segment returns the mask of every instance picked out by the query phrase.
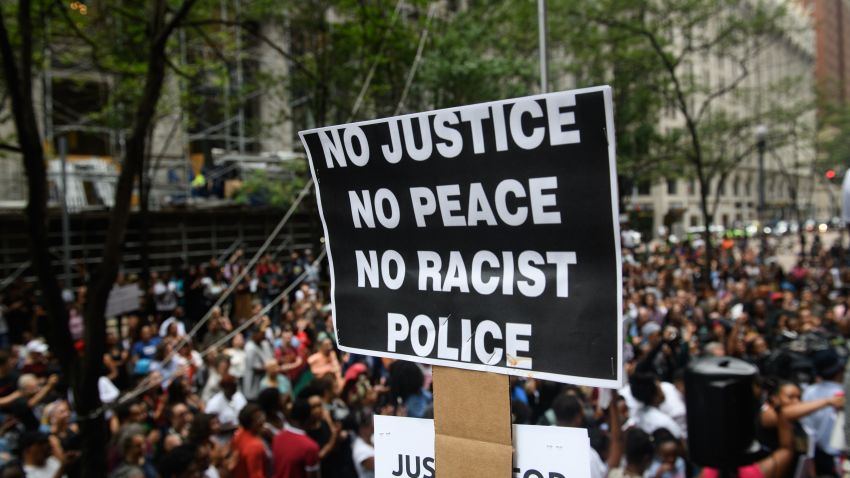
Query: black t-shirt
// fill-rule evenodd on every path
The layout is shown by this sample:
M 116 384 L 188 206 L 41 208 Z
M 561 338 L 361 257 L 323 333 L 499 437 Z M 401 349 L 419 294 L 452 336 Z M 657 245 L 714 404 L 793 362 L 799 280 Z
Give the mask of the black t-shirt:
M 807 454 L 809 437 L 805 430 L 799 422 L 793 422 L 793 445 L 795 457 L 793 462 L 794 466 L 790 467 L 784 476 L 788 477 L 793 476 L 799 456 Z M 765 457 L 777 449 L 779 446 L 778 432 L 776 428 L 765 428 L 759 423 L 757 427 L 757 437 L 762 446 L 762 453 Z
M 357 478 L 357 475 L 352 458 L 350 436 L 343 440 L 340 436 L 337 440 L 336 446 L 325 457 L 321 462 L 321 473 L 323 478 Z M 329 425 L 323 420 L 320 423 L 319 427 L 306 430 L 307 435 L 311 438 L 318 444 L 320 449 L 324 447 L 331 439 L 332 432 Z
M 13 371 L 4 377 L 0 377 L 0 398 L 5 397 L 11 394 L 17 390 L 18 375 L 17 371 Z

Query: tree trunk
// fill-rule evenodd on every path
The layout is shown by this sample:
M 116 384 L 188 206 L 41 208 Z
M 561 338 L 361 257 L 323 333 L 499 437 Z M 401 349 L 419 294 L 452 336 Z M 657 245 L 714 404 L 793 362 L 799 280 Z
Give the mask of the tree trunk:
M 704 225 L 703 238 L 705 245 L 705 252 L 704 263 L 702 266 L 702 280 L 704 289 L 702 293 L 706 296 L 713 290 L 713 286 L 711 280 L 712 263 L 714 255 L 712 234 L 710 229 L 713 218 L 709 211 L 708 198 L 708 186 L 704 186 L 702 181 L 700 181 L 700 206 Z
M 96 389 L 105 350 L 105 307 L 122 259 L 122 248 L 130 212 L 134 179 L 140 174 L 146 151 L 147 134 L 152 123 L 164 81 L 166 64 L 165 55 L 166 42 L 170 32 L 191 7 L 193 0 L 186 1 L 167 27 L 165 23 L 165 1 L 159 0 L 156 4 L 153 22 L 153 41 L 148 57 L 148 67 L 145 80 L 145 86 L 136 111 L 116 189 L 115 203 L 111 216 L 102 262 L 89 290 L 85 313 L 86 323 L 86 347 L 82 384 L 86 401 L 78 404 L 78 413 L 88 414 L 97 409 L 101 403 Z M 84 437 L 82 447 L 84 458 L 83 466 L 85 470 L 105 470 L 105 457 L 102 452 L 105 441 L 96 420 L 88 430 L 91 434 Z
M 31 54 L 30 48 L 32 32 L 28 2 L 22 1 L 18 11 L 19 34 L 22 38 L 21 69 L 17 64 L 9 38 L 3 13 L 0 9 L 0 50 L 3 62 L 3 77 L 10 95 L 13 117 L 28 183 L 27 222 L 33 266 L 37 276 L 50 322 L 48 341 L 52 352 L 60 358 L 63 373 L 73 376 L 75 372 L 72 367 L 74 350 L 69 341 L 68 314 L 61 296 L 61 289 L 52 268 L 48 244 L 48 211 L 47 207 L 48 187 L 46 166 L 32 98 L 31 66 L 23 58 Z
M 152 122 L 164 81 L 166 42 L 176 26 L 187 14 L 196 0 L 185 0 L 169 22 L 165 21 L 165 0 L 155 1 L 151 27 L 151 43 L 144 89 L 136 111 L 126 153 L 116 187 L 115 204 L 112 210 L 101 263 L 90 279 L 87 289 L 87 301 L 83 312 L 85 352 L 80 360 L 70 337 L 67 311 L 62 300 L 60 288 L 51 267 L 48 241 L 47 170 L 35 113 L 32 95 L 32 30 L 29 0 L 20 0 L 18 11 L 18 32 L 21 44 L 19 60 L 15 57 L 2 9 L 0 9 L 0 49 L 3 77 L 11 98 L 14 122 L 27 176 L 28 194 L 27 214 L 33 265 L 41 288 L 50 323 L 47 339 L 52 352 L 60 362 L 63 373 L 70 383 L 81 428 L 82 468 L 88 478 L 106 476 L 106 430 L 99 396 L 98 381 L 102 373 L 102 360 L 105 349 L 105 313 L 106 303 L 122 259 L 122 248 L 130 211 L 133 183 L 140 171 L 146 148 L 147 133 Z
M 802 212 L 798 206 L 797 202 L 795 197 L 794 202 L 795 212 L 795 216 L 798 226 L 798 235 L 800 246 L 800 255 L 803 260 L 806 256 L 806 245 L 805 230 L 803 226 Z
M 139 202 L 138 219 L 138 224 L 140 248 L 141 270 L 140 278 L 145 296 L 145 312 L 148 314 L 154 313 L 153 298 L 150 292 L 151 284 L 149 250 L 148 218 L 149 212 L 149 181 L 145 172 L 145 165 L 141 164 L 138 181 Z

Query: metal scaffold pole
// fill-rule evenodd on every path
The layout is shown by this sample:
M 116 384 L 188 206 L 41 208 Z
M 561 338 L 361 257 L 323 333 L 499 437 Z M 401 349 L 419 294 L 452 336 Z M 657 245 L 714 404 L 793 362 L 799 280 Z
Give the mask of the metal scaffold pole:
M 547 48 L 546 39 L 547 35 L 546 20 L 547 16 L 546 9 L 546 4 L 545 0 L 538 0 L 538 19 L 539 41 L 540 73 L 540 81 L 541 93 L 546 93 L 548 90 L 548 73 Z

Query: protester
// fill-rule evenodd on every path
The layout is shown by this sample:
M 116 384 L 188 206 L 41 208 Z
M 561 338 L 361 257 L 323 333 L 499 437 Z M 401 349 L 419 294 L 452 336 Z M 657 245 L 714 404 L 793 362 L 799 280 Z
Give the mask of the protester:
M 356 435 L 352 444 L 352 455 L 358 478 L 374 478 L 375 454 L 373 439 L 374 431 L 374 417 L 372 412 L 366 407 L 355 412 L 353 421 L 356 427 Z
M 824 407 L 800 419 L 802 424 L 814 433 L 815 446 L 815 467 L 818 475 L 828 475 L 835 472 L 836 462 L 842 451 L 831 446 L 831 437 L 836 418 L 836 407 Z M 821 381 L 811 385 L 804 390 L 802 397 L 803 402 L 835 399 L 844 395 L 843 378 L 846 358 L 841 358 L 831 348 L 815 353 L 814 364 L 817 376 Z M 835 403 L 839 407 L 844 404 Z
M 290 394 L 292 389 L 289 379 L 284 375 L 280 373 L 280 365 L 277 359 L 272 358 L 265 361 L 265 374 L 260 383 L 260 389 L 261 391 L 267 388 L 276 388 L 283 395 Z
M 233 471 L 234 476 L 248 478 L 266 478 L 266 470 L 268 466 L 265 446 L 259 437 L 266 419 L 265 414 L 259 406 L 254 404 L 248 404 L 242 408 L 239 414 L 239 421 L 240 427 L 234 435 L 232 445 L 238 456 L 238 461 Z
M 339 352 L 328 301 L 328 278 L 322 269 L 309 266 L 311 254 L 293 251 L 281 260 L 271 253 L 249 269 L 242 256 L 177 267 L 152 278 L 139 309 L 108 323 L 103 360 L 108 422 L 109 444 L 104 446 L 109 476 L 169 476 L 189 472 L 211 477 L 272 476 L 372 477 L 374 472 L 373 415 L 380 414 L 432 417 L 431 368 L 418 364 Z M 512 377 L 509 384 L 514 422 L 586 427 L 591 439 L 591 477 L 684 478 L 715 473 L 690 461 L 683 375 L 689 363 L 706 356 L 736 357 L 754 364 L 760 372 L 758 427 L 759 453 L 738 475 L 772 477 L 839 476 L 843 450 L 835 445 L 837 411 L 847 404 L 843 397 L 850 326 L 850 263 L 843 247 L 824 243 L 787 270 L 780 268 L 771 249 L 763 262 L 744 240 L 731 238 L 713 252 L 710 289 L 704 286 L 705 244 L 693 241 L 638 243 L 623 251 L 624 364 L 629 384 L 606 402 L 597 389 L 573 387 L 531 378 Z M 72 407 L 73 391 L 45 337 L 44 315 L 36 290 L 24 283 L 15 283 L 2 293 L 2 315 L 8 326 L 9 346 L 0 350 L 0 462 L 19 463 L 26 472 L 73 475 L 83 422 Z M 291 290 L 278 309 L 262 314 L 263 305 Z M 78 290 L 67 306 L 81 309 L 86 295 Z M 243 269 L 248 273 L 227 298 L 226 291 Z M 308 282 L 294 284 L 305 270 Z
M 144 427 L 139 424 L 131 424 L 122 428 L 118 434 L 118 447 L 120 459 L 119 463 L 113 467 L 111 476 L 130 476 L 139 472 L 145 478 L 154 478 L 158 476 L 151 458 L 147 453 L 148 445 Z
M 19 439 L 18 445 L 21 455 L 23 466 L 23 470 L 28 478 L 55 478 L 63 476 L 65 471 L 69 464 L 73 462 L 78 458 L 78 454 L 69 452 L 65 455 L 63 461 L 52 455 L 49 438 L 43 433 L 36 431 L 31 432 L 25 432 Z
M 274 478 L 318 478 L 320 467 L 319 445 L 306 434 L 305 430 L 315 413 L 316 408 L 321 409 L 321 402 L 316 396 L 310 398 L 298 397 L 294 402 L 290 414 L 290 421 L 275 437 L 273 441 L 272 453 L 274 470 Z
M 238 424 L 238 417 L 240 412 L 247 403 L 245 396 L 238 390 L 236 378 L 227 375 L 221 378 L 220 386 L 221 390 L 213 396 L 206 404 L 205 413 L 209 413 L 217 416 L 222 432 L 227 433 L 234 432 Z

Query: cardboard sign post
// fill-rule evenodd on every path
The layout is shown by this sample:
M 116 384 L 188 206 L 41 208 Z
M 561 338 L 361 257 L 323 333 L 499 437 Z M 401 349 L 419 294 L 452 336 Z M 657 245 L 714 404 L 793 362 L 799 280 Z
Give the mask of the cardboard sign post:
M 471 371 L 446 367 L 433 367 L 435 434 L 435 451 L 437 476 L 449 478 L 484 477 L 510 477 L 512 456 L 511 433 L 511 418 L 508 377 L 504 375 Z

